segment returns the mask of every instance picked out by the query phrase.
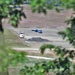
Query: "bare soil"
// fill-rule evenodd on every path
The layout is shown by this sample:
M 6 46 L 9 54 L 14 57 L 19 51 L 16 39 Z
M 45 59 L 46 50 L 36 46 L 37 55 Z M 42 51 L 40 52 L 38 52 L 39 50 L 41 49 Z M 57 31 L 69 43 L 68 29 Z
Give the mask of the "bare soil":
M 25 51 L 27 54 L 28 55 L 36 56 L 40 56 L 51 57 L 53 58 L 57 56 L 56 55 L 55 53 L 51 51 L 48 51 L 46 50 L 43 55 L 40 50 L 35 51 L 37 50 L 25 50 Z
M 66 27 L 67 26 L 65 22 L 65 20 L 67 20 L 71 15 L 73 13 L 72 10 L 61 10 L 61 12 L 59 13 L 54 10 L 47 10 L 47 14 L 45 16 L 43 13 L 39 14 L 36 12 L 37 13 L 32 13 L 31 9 L 29 5 L 25 5 L 24 7 L 24 11 L 27 17 L 26 19 L 22 18 L 22 20 L 20 22 L 19 26 L 17 27 L 22 28 L 26 28 L 33 27 L 46 28 L 57 28 Z M 10 24 L 6 21 L 4 21 L 4 27 L 10 27 Z
M 22 18 L 22 20 L 20 22 L 19 26 L 17 27 L 22 28 L 28 28 L 32 27 L 45 28 L 60 28 L 68 26 L 67 25 L 65 22 L 65 20 L 69 19 L 70 15 L 71 17 L 72 11 L 73 10 L 63 10 L 59 13 L 55 12 L 55 10 L 48 10 L 46 15 L 42 14 L 43 13 L 40 14 L 36 13 L 32 13 L 29 5 L 25 5 L 24 7 L 24 11 L 27 17 L 26 19 Z M 26 52 L 30 55 L 41 55 L 39 50 L 37 53 L 36 51 L 32 51 L 28 52 L 28 51 Z M 11 25 L 10 22 L 9 24 L 7 19 L 5 22 L 4 20 L 4 28 L 8 28 L 12 26 L 9 25 Z M 45 53 L 46 57 L 47 55 L 51 56 L 55 56 L 54 53 L 47 53 L 49 52 Z M 48 75 L 55 75 L 53 73 L 49 74 L 51 73 L 47 74 Z

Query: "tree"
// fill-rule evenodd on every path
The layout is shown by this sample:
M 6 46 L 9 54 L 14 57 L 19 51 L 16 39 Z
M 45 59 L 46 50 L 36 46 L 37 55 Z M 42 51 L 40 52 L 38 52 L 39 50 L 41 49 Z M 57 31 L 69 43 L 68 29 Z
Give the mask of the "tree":
M 0 30 L 2 33 L 0 35 L 1 35 L 0 38 L 1 40 L 0 41 L 4 42 L 3 41 L 3 36 L 2 38 L 3 34 L 2 34 L 4 31 L 2 24 L 2 20 L 5 18 L 9 18 L 10 23 L 15 27 L 17 27 L 19 23 L 19 20 L 21 20 L 21 16 L 24 16 L 22 17 L 26 18 L 26 16 L 23 11 L 23 8 L 21 8 L 21 5 L 24 0 L 4 0 L 0 0 Z M 0 59 L 2 62 L 1 61 L 2 65 L 1 70 L 2 70 L 6 71 L 4 70 L 5 66 L 7 69 L 9 64 L 8 61 L 9 61 L 8 57 L 10 57 L 10 54 L 12 58 L 10 61 L 14 62 L 12 63 L 17 63 L 18 61 L 22 61 L 20 60 L 24 58 L 24 56 L 22 52 L 20 56 L 20 53 L 16 52 L 15 52 L 11 50 L 11 53 L 9 49 L 8 51 L 7 48 L 2 45 L 4 44 L 0 44 L 0 50 L 1 48 L 0 52 L 1 50 L 0 54 L 2 51 L 3 57 L 2 55 Z M 43 12 L 45 15 L 47 13 L 46 9 L 52 9 L 53 8 L 57 10 L 58 12 L 59 10 L 58 6 L 55 5 L 58 3 L 58 0 L 55 0 L 48 4 L 47 5 L 46 0 L 30 0 L 30 3 L 32 11 L 35 12 L 37 11 L 39 13 Z M 68 9 L 73 8 L 74 11 L 75 9 L 75 1 L 73 0 L 60 0 L 61 6 L 61 7 L 66 8 Z M 74 42 L 74 38 L 69 37 L 70 33 L 66 33 L 64 34 L 63 32 L 64 36 L 66 35 L 67 36 L 68 34 L 69 40 L 72 40 L 72 44 Z M 13 1 L 13 5 L 11 5 L 11 2 Z M 67 29 L 68 32 L 69 30 L 69 32 L 72 30 Z M 16 61 L 11 60 L 14 59 L 16 60 Z M 71 19 L 72 21 L 75 19 Z M 51 0 L 47 0 L 49 1 Z M 5 73 L 4 75 L 6 75 Z M 17 8 L 18 7 L 20 8 Z
M 20 21 L 22 16 L 25 18 L 26 18 L 25 13 L 24 15 L 23 8 L 22 9 L 21 5 L 24 0 L 4 0 L 0 0 L 0 75 L 9 75 L 8 70 L 9 65 L 11 64 L 12 65 L 17 65 L 20 61 L 20 63 L 24 63 L 25 61 L 25 55 L 27 55 L 23 52 L 21 52 L 15 51 L 10 48 L 5 47 L 4 44 L 4 40 L 3 35 L 4 29 L 2 25 L 3 24 L 2 21 L 3 19 L 8 18 L 10 23 L 15 27 L 17 27 L 19 23 L 19 19 Z M 11 4 L 12 2 L 13 1 L 13 5 Z
M 37 63 L 33 66 L 24 66 L 26 67 L 21 70 L 21 75 L 28 75 L 32 74 L 37 75 L 41 74 L 39 75 L 44 75 L 49 72 L 51 71 L 55 73 L 55 75 L 74 75 L 75 73 L 75 64 L 74 60 L 75 56 L 75 51 L 73 50 L 68 50 L 65 48 L 59 47 L 61 46 L 55 46 L 50 44 L 46 44 L 44 45 L 40 48 L 42 55 L 46 49 L 47 48 L 48 48 L 53 51 L 55 52 L 57 57 L 52 61 L 46 62 Z M 62 31 L 58 33 L 58 34 L 62 35 L 63 39 L 65 39 L 69 41 L 69 43 L 71 43 L 74 47 L 75 49 L 75 0 L 60 0 L 61 4 L 61 7 L 65 9 L 65 8 L 68 9 L 73 9 L 74 13 L 73 14 L 69 20 L 65 21 L 69 26 L 64 30 L 66 31 Z M 39 13 L 44 12 L 45 15 L 46 13 L 46 8 L 50 9 L 55 8 L 58 12 L 59 10 L 59 9 L 56 5 L 58 1 L 59 0 L 53 0 L 55 1 L 50 0 L 46 0 L 50 2 L 51 1 L 53 2 L 49 3 L 49 4 L 50 5 L 46 4 L 45 0 L 36 0 L 32 3 L 31 7 L 32 6 L 33 13 L 34 12 L 38 10 Z M 28 72 L 28 73 L 25 71 L 26 69 Z

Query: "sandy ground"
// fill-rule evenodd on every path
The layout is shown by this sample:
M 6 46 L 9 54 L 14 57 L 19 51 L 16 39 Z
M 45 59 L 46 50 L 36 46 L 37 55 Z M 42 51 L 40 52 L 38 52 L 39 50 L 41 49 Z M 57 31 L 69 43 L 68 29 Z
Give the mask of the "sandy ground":
M 27 17 L 26 19 L 22 18 L 22 21 L 21 19 L 20 23 L 18 27 L 21 28 L 28 28 L 32 27 L 45 28 L 59 28 L 66 27 L 67 26 L 66 23 L 63 22 L 68 19 L 71 15 L 72 14 L 72 10 L 62 10 L 60 11 L 62 12 L 58 13 L 54 10 L 47 10 L 47 14 L 45 16 L 43 13 L 39 14 L 36 12 L 37 13 L 32 13 L 32 12 L 29 5 L 25 5 L 24 7 L 24 11 Z M 7 28 L 11 27 L 11 25 L 6 21 L 4 21 L 4 27 Z
M 4 28 L 12 29 L 17 32 L 18 36 L 20 32 L 24 32 L 25 33 L 23 43 L 24 41 L 28 43 L 29 43 L 31 47 L 39 47 L 43 44 L 49 43 L 48 44 L 50 43 L 56 45 L 62 45 L 64 47 L 72 47 L 67 43 L 66 43 L 63 41 L 62 41 L 61 37 L 57 35 L 57 31 L 63 30 L 66 26 L 67 28 L 67 23 L 66 25 L 65 20 L 69 19 L 72 13 L 72 10 L 62 10 L 60 11 L 62 12 L 58 13 L 54 10 L 47 10 L 47 14 L 45 16 L 43 13 L 39 14 L 36 12 L 37 13 L 32 13 L 29 5 L 25 5 L 24 7 L 24 11 L 27 17 L 26 19 L 22 18 L 22 20 L 21 20 L 19 25 L 17 29 L 16 27 L 16 29 L 11 26 L 7 21 L 8 20 L 4 21 Z M 41 37 L 43 39 L 49 40 L 49 42 L 43 42 L 45 41 L 40 42 L 34 41 L 35 42 L 31 41 L 27 41 L 28 38 L 31 37 L 29 38 L 34 37 L 36 36 L 37 37 Z M 42 29 L 43 31 L 43 33 L 41 34 L 36 33 L 31 31 L 32 29 L 36 29 L 34 28 Z
M 18 35 L 19 36 L 22 31 L 24 34 L 24 38 L 20 38 L 24 41 L 22 42 L 26 42 L 31 48 L 40 48 L 40 46 L 42 46 L 44 44 L 52 44 L 57 46 L 61 46 L 65 48 L 72 48 L 72 47 L 67 40 L 63 40 L 61 36 L 57 34 L 58 32 L 62 30 L 63 29 L 56 29 L 46 28 L 48 29 L 44 28 L 38 28 L 36 29 L 41 29 L 42 31 L 42 33 L 40 33 L 32 31 L 32 29 L 35 29 L 33 28 L 17 28 L 19 29 L 14 29 L 14 30 Z

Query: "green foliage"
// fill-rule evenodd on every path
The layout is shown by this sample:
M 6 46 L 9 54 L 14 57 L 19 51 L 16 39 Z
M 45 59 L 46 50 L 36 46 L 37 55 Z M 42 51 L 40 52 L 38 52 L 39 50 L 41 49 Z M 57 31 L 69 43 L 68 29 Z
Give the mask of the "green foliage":
M 10 21 L 13 26 L 16 27 L 18 26 L 19 22 L 19 20 L 21 20 L 22 15 L 25 19 L 26 17 L 26 16 L 22 10 L 23 9 L 18 10 L 14 8 L 12 10 L 10 7 L 10 12 L 9 13 L 10 17 Z
M 70 20 L 66 21 L 67 23 L 67 24 L 71 25 L 64 30 L 65 31 L 59 32 L 60 36 L 61 34 L 64 39 L 66 38 L 75 48 L 75 17 L 72 16 Z M 73 13 L 73 15 L 74 15 L 74 14 Z
M 30 0 L 31 6 L 32 11 L 35 12 L 37 11 L 38 13 L 42 13 L 46 14 L 47 13 L 47 9 L 56 9 L 57 12 L 61 11 L 60 10 L 60 8 L 68 9 L 72 9 L 71 8 L 75 11 L 75 0 Z
M 75 66 L 74 68 L 75 63 L 74 63 L 70 60 L 73 60 L 75 56 L 75 51 L 73 50 L 70 51 L 65 49 L 65 48 L 60 47 L 48 44 L 49 45 L 43 45 L 41 48 L 41 52 L 45 53 L 44 52 L 46 48 L 48 48 L 53 51 L 57 54 L 56 58 L 52 61 L 48 61 L 40 62 L 35 63 L 34 66 L 28 66 L 26 65 L 21 69 L 20 74 L 23 75 L 32 75 L 30 74 L 35 75 L 40 75 L 38 74 L 42 75 L 46 75 L 46 73 L 54 72 L 56 75 L 74 75 L 75 73 Z
M 41 49 L 41 53 L 44 53 L 45 50 L 46 50 L 46 48 L 49 48 L 50 50 L 53 50 L 54 52 L 56 52 L 57 56 L 59 56 L 52 63 L 55 63 L 52 66 L 54 66 L 53 70 L 52 71 L 55 72 L 56 75 L 74 75 L 75 74 L 74 70 L 75 71 L 75 67 L 74 67 L 75 63 L 72 62 L 75 57 L 75 51 L 73 50 L 70 51 L 70 50 L 67 50 L 67 49 L 61 47 L 57 47 L 49 44 L 48 45 L 44 45 L 40 49 Z M 65 29 L 64 31 L 59 32 L 60 35 L 62 35 L 63 39 L 67 39 L 75 47 L 75 16 L 74 16 L 75 14 L 73 14 L 70 19 L 71 19 L 66 21 L 66 22 L 70 26 Z M 51 63 L 51 62 L 50 62 Z M 46 66 L 47 66 L 47 65 Z
M 57 0 L 52 1 L 54 0 L 31 0 L 30 4 L 31 2 L 31 6 L 32 12 L 36 12 L 37 10 L 38 13 L 42 13 L 46 14 L 47 13 L 47 9 L 50 9 L 48 10 L 55 8 L 58 13 L 60 11 L 58 7 L 62 7 L 61 6 L 61 4 L 60 0 L 59 1 Z M 60 5 L 56 6 L 58 4 L 60 4 Z
M 10 18 L 10 23 L 15 27 L 17 27 L 19 23 L 20 19 L 21 21 L 21 17 L 22 15 L 25 19 L 26 17 L 26 16 L 23 11 L 23 7 L 21 7 L 21 4 L 24 3 L 22 2 L 26 0 L 1 0 L 0 3 L 0 20 L 2 20 L 4 18 L 10 17 L 9 20 Z M 59 7 L 64 8 L 68 8 L 66 9 L 70 8 L 68 9 L 73 8 L 71 9 L 75 10 L 75 0 L 30 0 L 30 3 L 32 11 L 35 12 L 37 11 L 38 13 L 42 13 L 46 14 L 47 13 L 47 9 L 51 9 L 55 8 L 58 13 L 60 11 Z M 12 4 L 14 5 L 11 5 Z
M 26 1 L 24 0 L 11 0 L 11 3 L 15 5 L 19 5 L 23 3 L 23 1 Z
M 26 16 L 24 12 L 23 11 L 23 7 L 21 7 L 21 4 L 24 3 L 22 2 L 26 0 L 1 0 L 0 3 L 0 20 L 2 21 L 3 18 L 9 18 L 9 22 L 15 27 L 17 27 L 19 23 L 19 20 L 20 22 L 22 15 L 25 19 L 26 17 Z M 70 8 L 68 9 L 73 8 L 74 11 L 75 9 L 75 0 L 30 0 L 30 3 L 32 11 L 35 12 L 37 11 L 38 13 L 42 13 L 46 14 L 47 13 L 47 9 L 51 9 L 55 8 L 57 12 L 61 12 L 60 11 L 59 7 L 64 8 Z
M 54 48 L 54 45 L 44 44 L 44 45 L 40 47 L 41 51 L 42 55 L 46 49 L 47 48 L 51 49 Z
M 56 75 L 74 75 L 75 73 L 75 64 L 73 64 L 70 60 L 70 59 L 72 60 L 74 58 L 75 54 L 75 52 L 73 51 L 66 50 L 65 48 L 57 47 L 53 45 L 48 45 L 50 44 L 46 45 L 45 45 L 40 48 L 41 50 L 42 55 L 47 47 L 48 48 L 53 51 L 56 52 L 57 56 L 58 56 L 55 60 L 47 62 L 37 63 L 33 66 L 29 67 L 31 66 L 25 66 L 24 69 L 21 70 L 21 75 L 45 75 L 48 71 L 49 73 L 50 68 L 54 73 L 55 71 Z M 23 11 L 23 10 L 24 9 L 19 7 L 22 3 L 25 0 L 13 0 L 14 2 L 12 6 L 11 4 L 12 0 L 0 0 L 0 31 L 3 31 L 2 24 L 2 19 L 5 18 L 9 18 L 11 24 L 15 27 L 17 27 L 22 16 L 25 18 L 26 18 L 26 16 Z M 10 64 L 15 65 L 17 65 L 19 63 L 24 63 L 25 61 L 25 56 L 24 52 L 20 52 L 14 51 L 5 47 L 0 47 L 0 61 L 1 59 L 0 66 L 0 71 L 7 71 L 7 69 Z M 46 0 L 31 0 L 31 8 L 33 12 L 43 13 L 46 14 L 47 12 L 46 8 L 47 9 L 51 9 L 55 8 L 57 12 L 58 11 L 59 13 L 59 9 L 58 6 L 55 6 L 60 2 L 57 0 L 51 0 L 51 4 L 50 2 L 46 3 Z M 70 43 L 75 47 L 75 17 L 71 17 L 71 18 L 67 23 L 71 25 L 69 28 L 68 26 L 64 32 L 60 32 L 59 34 L 62 34 L 63 38 L 67 38 L 67 41 L 68 39 Z M 75 0 L 60 0 L 61 6 L 62 8 L 66 8 L 68 9 L 72 8 L 75 12 Z M 50 0 L 47 0 L 49 1 L 50 1 Z M 18 6 L 19 8 L 17 8 Z
M 43 45 L 41 48 L 40 47 L 42 53 L 44 53 L 46 49 L 47 48 L 48 48 L 53 51 L 57 54 L 56 58 L 52 61 L 48 61 L 40 62 L 35 63 L 34 66 L 30 65 L 32 66 L 28 65 L 30 66 L 26 65 L 21 69 L 20 74 L 21 75 L 32 75 L 30 74 L 35 75 L 40 75 L 38 74 L 42 75 L 46 75 L 46 73 L 53 72 L 57 75 L 74 75 L 75 74 L 74 70 L 75 72 L 75 67 L 74 66 L 75 64 L 70 60 L 73 60 L 75 56 L 75 51 L 74 50 L 68 51 L 70 50 L 66 50 L 66 49 L 61 47 L 48 44 Z
M 19 20 L 20 22 L 22 15 L 25 19 L 26 17 L 26 16 L 24 12 L 23 11 L 23 7 L 19 6 L 23 3 L 24 0 L 14 0 L 16 1 L 12 0 L 4 0 L 0 0 L 0 23 L 1 21 L 0 25 L 1 23 L 0 28 L 1 28 L 0 31 L 4 32 L 1 30 L 3 30 L 2 27 L 3 29 L 2 24 L 2 19 L 7 18 L 9 18 L 9 22 L 15 27 L 17 27 L 19 23 Z M 14 4 L 12 5 L 11 6 L 12 1 L 13 1 Z
M 1 47 L 0 45 L 0 72 L 5 71 L 7 71 L 9 66 L 9 65 L 16 66 L 19 64 L 17 63 L 25 63 L 25 59 L 26 55 L 25 52 L 21 52 L 13 50 L 10 48 L 8 48 L 3 46 Z
M 4 3 L 3 3 L 1 4 L 0 5 L 0 16 L 1 20 L 2 18 L 6 18 L 8 13 L 8 4 Z
M 22 70 L 21 68 L 20 75 L 45 75 L 45 74 L 47 70 L 46 65 L 45 67 L 46 62 L 43 62 L 39 63 L 35 63 L 35 65 L 33 66 L 26 66 L 26 64 Z
M 43 55 L 46 49 L 47 48 L 55 52 L 56 53 L 56 57 L 55 60 L 47 62 L 43 62 L 35 64 L 36 65 L 29 67 L 31 66 L 25 66 L 25 68 L 21 70 L 21 75 L 25 75 L 23 74 L 27 75 L 31 75 L 29 74 L 36 75 L 40 75 L 38 74 L 43 75 L 41 74 L 45 75 L 46 73 L 53 72 L 57 75 L 74 75 L 75 73 L 75 63 L 73 63 L 73 61 L 75 57 L 75 51 L 73 50 L 68 50 L 65 48 L 59 47 L 61 46 L 56 46 L 48 44 L 44 44 L 44 45 L 40 47 L 41 52 Z M 75 47 L 75 14 L 73 14 L 74 16 L 71 16 L 71 18 L 65 22 L 68 24 L 70 25 L 63 31 L 58 33 L 58 34 L 62 35 L 63 39 L 66 39 Z M 75 9 L 74 4 L 75 1 L 73 0 L 68 0 L 70 1 L 66 0 L 63 0 L 62 2 L 62 6 L 64 6 L 66 8 L 73 8 L 73 11 Z M 69 1 L 68 2 L 68 3 L 65 2 Z M 42 65 L 43 66 L 40 65 L 41 63 Z M 30 68 L 32 69 L 29 69 Z
M 38 13 L 44 12 L 42 13 L 46 14 L 46 7 L 45 9 L 46 4 L 46 0 L 31 0 L 31 7 L 33 12 L 38 11 Z

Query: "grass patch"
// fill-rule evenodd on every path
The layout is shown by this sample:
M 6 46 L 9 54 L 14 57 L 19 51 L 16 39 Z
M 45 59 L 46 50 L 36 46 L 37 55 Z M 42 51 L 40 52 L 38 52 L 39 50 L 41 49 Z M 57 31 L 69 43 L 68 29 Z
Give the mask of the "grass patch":
M 15 47 L 28 47 L 28 46 L 25 42 L 21 40 L 19 36 L 12 30 L 8 29 L 6 29 L 4 33 L 4 42 L 6 46 Z

